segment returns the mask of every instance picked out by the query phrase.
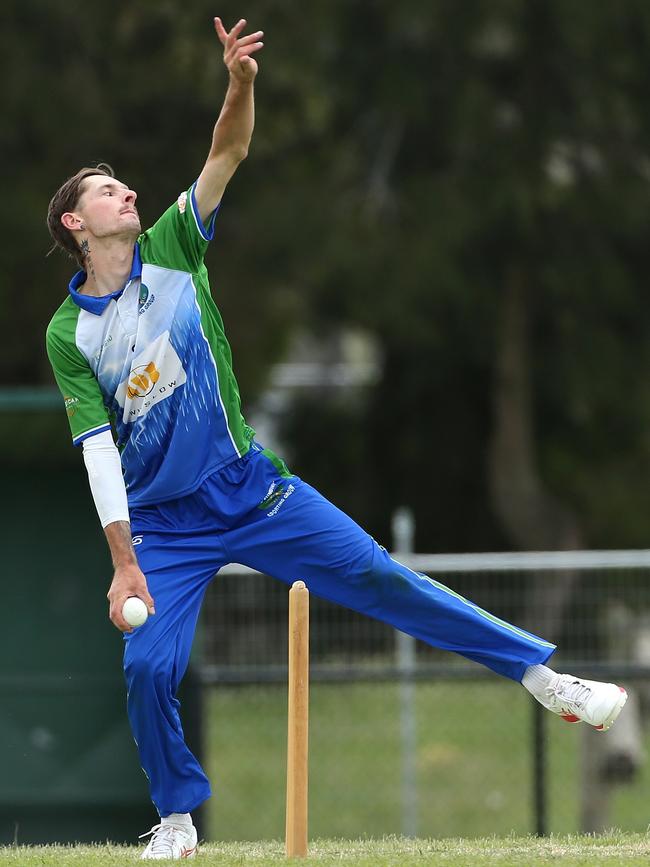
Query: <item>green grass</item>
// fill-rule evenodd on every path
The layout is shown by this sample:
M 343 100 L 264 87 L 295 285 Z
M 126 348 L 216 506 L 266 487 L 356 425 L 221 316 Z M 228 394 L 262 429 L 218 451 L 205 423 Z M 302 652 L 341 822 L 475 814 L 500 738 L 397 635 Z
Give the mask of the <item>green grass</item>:
M 357 867 L 407 867 L 411 865 L 455 865 L 465 867 L 469 865 L 498 864 L 504 867 L 517 867 L 549 864 L 560 865 L 647 865 L 650 857 L 650 840 L 644 835 L 611 834 L 601 837 L 586 837 L 570 836 L 539 839 L 529 837 L 487 838 L 470 841 L 456 839 L 432 840 L 389 837 L 378 840 L 318 840 L 311 843 L 309 857 L 296 863 L 310 867 L 315 864 L 321 867 L 353 865 Z M 99 867 L 137 863 L 141 849 L 106 845 L 93 847 L 21 847 L 0 849 L 0 864 L 11 864 L 23 867 L 60 867 L 64 865 Z M 282 844 L 275 842 L 250 843 L 208 844 L 202 847 L 193 864 L 228 865 L 254 864 L 258 867 L 286 863 Z
M 420 684 L 416 691 L 417 729 L 417 785 L 419 797 L 418 832 L 421 836 L 469 838 L 532 833 L 531 700 L 525 691 L 495 677 L 494 681 Z M 394 684 L 312 685 L 310 715 L 310 833 L 313 838 L 379 837 L 401 833 L 398 688 Z M 207 834 L 213 840 L 279 839 L 283 838 L 286 761 L 286 689 L 276 687 L 216 688 L 208 700 L 207 768 L 215 790 L 207 811 Z M 549 766 L 548 827 L 553 833 L 576 833 L 579 829 L 579 763 L 582 726 L 569 726 L 550 714 L 547 721 Z M 634 784 L 614 790 L 609 825 L 627 831 L 644 832 L 650 820 L 650 776 L 645 770 Z

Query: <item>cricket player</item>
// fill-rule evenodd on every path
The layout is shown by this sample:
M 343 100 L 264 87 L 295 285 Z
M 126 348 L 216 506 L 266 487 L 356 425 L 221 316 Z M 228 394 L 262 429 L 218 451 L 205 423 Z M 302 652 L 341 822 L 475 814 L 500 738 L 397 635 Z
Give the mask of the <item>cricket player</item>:
M 211 795 L 207 776 L 184 742 L 176 693 L 187 666 L 202 599 L 211 579 L 223 564 L 237 561 L 290 584 L 301 577 L 312 593 L 388 623 L 436 647 L 454 651 L 522 684 L 547 708 L 570 722 L 584 721 L 603 731 L 611 726 L 624 705 L 627 693 L 617 686 L 554 673 L 546 664 L 555 646 L 488 613 L 428 576 L 416 573 L 397 562 L 359 526 L 288 469 L 281 459 L 259 443 L 240 412 L 240 398 L 221 316 L 211 294 L 204 259 L 224 189 L 248 151 L 254 124 L 253 86 L 259 68 L 254 56 L 263 46 L 261 31 L 246 34 L 242 19 L 228 33 L 217 17 L 214 28 L 223 48 L 230 81 L 206 161 L 196 181 L 143 233 L 134 191 L 106 166 L 81 169 L 56 192 L 48 209 L 48 224 L 53 240 L 81 266 L 47 329 L 47 351 L 67 409 L 74 444 L 82 447 L 92 495 L 110 548 L 115 572 L 108 593 L 111 622 L 123 632 L 128 715 L 159 820 L 152 829 L 142 859 L 194 857 L 198 841 L 190 813 Z M 142 598 L 151 615 L 143 626 L 133 631 L 122 617 L 122 606 L 130 595 Z

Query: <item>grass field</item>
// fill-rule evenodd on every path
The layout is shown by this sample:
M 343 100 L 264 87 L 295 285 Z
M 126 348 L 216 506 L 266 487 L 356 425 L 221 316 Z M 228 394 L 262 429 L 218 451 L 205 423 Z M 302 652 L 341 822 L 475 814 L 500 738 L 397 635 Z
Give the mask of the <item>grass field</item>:
M 647 865 L 650 858 L 650 839 L 644 835 L 626 835 L 619 833 L 601 837 L 552 837 L 548 839 L 524 838 L 489 838 L 470 841 L 454 839 L 438 840 L 411 840 L 395 837 L 378 840 L 319 840 L 311 843 L 309 858 L 294 862 L 303 865 L 373 867 L 408 867 L 418 865 L 449 865 L 463 867 L 470 865 L 497 864 L 503 867 L 516 867 L 553 864 L 558 865 Z M 140 848 L 115 846 L 85 847 L 0 848 L 0 864 L 11 864 L 23 867 L 60 867 L 67 864 L 82 867 L 105 867 L 138 862 Z M 282 845 L 277 842 L 212 844 L 203 846 L 193 864 L 225 865 L 252 864 L 261 867 L 286 863 Z
M 531 721 L 532 701 L 525 691 L 496 678 L 492 681 L 420 684 L 416 689 L 417 739 L 418 835 L 464 838 L 530 834 L 534 829 L 532 810 Z M 353 838 L 401 834 L 399 719 L 398 690 L 394 684 L 312 685 L 310 737 L 310 831 L 312 838 Z M 286 689 L 269 687 L 214 689 L 208 704 L 208 767 L 215 794 L 208 804 L 206 833 L 214 840 L 280 839 L 283 835 L 286 762 Z M 556 834 L 579 832 L 579 763 L 582 726 L 570 726 L 548 714 L 548 830 Z M 614 788 L 608 826 L 631 832 L 644 832 L 650 821 L 650 775 L 644 769 L 633 784 Z

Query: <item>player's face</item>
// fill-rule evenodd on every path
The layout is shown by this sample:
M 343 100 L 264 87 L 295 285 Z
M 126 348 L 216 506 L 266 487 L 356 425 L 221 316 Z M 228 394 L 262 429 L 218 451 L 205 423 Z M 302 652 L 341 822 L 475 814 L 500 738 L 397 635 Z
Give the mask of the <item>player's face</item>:
M 137 194 L 126 185 L 116 179 L 101 175 L 94 175 L 85 179 L 82 194 L 75 211 L 80 214 L 88 231 L 97 238 L 115 235 L 138 235 L 141 230 L 140 221 L 136 205 Z

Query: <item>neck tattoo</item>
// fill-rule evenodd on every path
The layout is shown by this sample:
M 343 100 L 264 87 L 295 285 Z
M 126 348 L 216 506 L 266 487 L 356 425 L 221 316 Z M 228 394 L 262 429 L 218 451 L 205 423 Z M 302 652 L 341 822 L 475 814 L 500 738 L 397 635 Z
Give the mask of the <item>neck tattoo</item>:
M 82 258 L 86 260 L 87 271 L 95 278 L 95 274 L 90 253 L 90 249 L 88 240 L 84 239 L 80 245 L 80 249 Z

